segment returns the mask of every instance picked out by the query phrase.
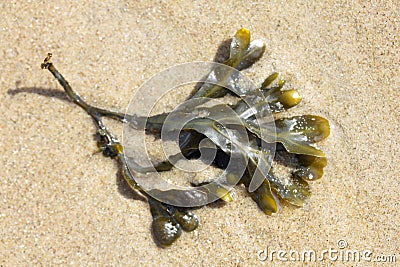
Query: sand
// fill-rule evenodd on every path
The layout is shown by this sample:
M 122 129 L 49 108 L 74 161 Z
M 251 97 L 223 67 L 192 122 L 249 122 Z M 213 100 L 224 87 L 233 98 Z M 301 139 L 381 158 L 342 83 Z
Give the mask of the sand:
M 327 1 L 319 3 L 268 1 L 251 2 L 227 1 L 200 2 L 170 1 L 88 1 L 78 4 L 61 1 L 3 2 L 1 6 L 0 41 L 2 56 L 0 85 L 1 125 L 0 151 L 1 155 L 0 210 L 0 266 L 39 266 L 43 265 L 100 266 L 339 266 L 397 266 L 400 261 L 399 219 L 400 141 L 399 122 L 400 50 L 399 37 L 400 4 L 396 1 L 382 1 L 350 4 L 345 1 Z M 313 194 L 303 209 L 286 208 L 271 217 L 264 215 L 240 188 L 237 199 L 228 205 L 206 207 L 196 211 L 201 221 L 200 227 L 192 233 L 185 233 L 171 248 L 163 249 L 156 246 L 150 232 L 151 216 L 146 202 L 118 180 L 116 162 L 97 154 L 93 134 L 95 129 L 89 116 L 66 99 L 60 86 L 48 72 L 40 69 L 40 64 L 47 53 L 52 51 L 54 63 L 78 92 L 94 105 L 124 111 L 135 91 L 149 78 L 168 67 L 181 63 L 197 61 L 212 61 L 220 44 L 231 37 L 241 26 L 250 29 L 254 38 L 267 42 L 267 49 L 263 58 L 245 73 L 257 84 L 273 71 L 279 71 L 303 96 L 303 102 L 289 114 L 312 114 L 324 116 L 330 120 L 332 128 L 331 136 L 320 145 L 327 153 L 329 162 L 322 179 L 311 184 Z M 324 262 L 294 259 L 298 253 L 311 250 L 321 255 L 327 249 Z M 342 259 L 340 255 L 349 250 L 362 254 L 360 261 Z M 122 127 L 115 123 L 107 122 L 113 132 L 120 136 Z M 378 259 L 397 263 L 377 263 Z

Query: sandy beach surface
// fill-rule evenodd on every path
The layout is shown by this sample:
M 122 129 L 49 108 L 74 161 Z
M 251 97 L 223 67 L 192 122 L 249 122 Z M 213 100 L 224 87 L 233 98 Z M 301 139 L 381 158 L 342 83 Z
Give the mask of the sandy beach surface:
M 2 54 L 0 69 L 0 151 L 1 157 L 0 180 L 0 266 L 368 266 L 400 266 L 400 206 L 400 141 L 400 41 L 400 1 L 366 1 L 362 4 L 345 1 L 308 2 L 304 1 L 194 1 L 106 1 L 71 2 L 64 1 L 4 1 L 0 5 L 0 43 Z M 95 128 L 89 116 L 66 98 L 60 86 L 48 71 L 41 70 L 39 66 L 48 52 L 53 52 L 53 61 L 74 88 L 90 103 L 114 110 L 124 111 L 135 92 L 145 81 L 162 70 L 181 63 L 197 61 L 213 61 L 219 46 L 242 27 L 249 28 L 253 39 L 265 40 L 267 47 L 264 57 L 245 73 L 257 84 L 274 71 L 279 71 L 289 84 L 301 92 L 304 101 L 289 114 L 312 114 L 328 117 L 332 128 L 330 137 L 319 146 L 327 153 L 328 162 L 323 179 L 311 183 L 313 194 L 302 209 L 285 207 L 272 216 L 265 215 L 241 189 L 237 189 L 237 200 L 226 205 L 205 207 L 196 211 L 201 221 L 198 229 L 190 233 L 184 233 L 172 247 L 164 249 L 157 247 L 151 234 L 151 216 L 147 202 L 132 192 L 117 177 L 117 163 L 96 153 Z M 120 137 L 122 128 L 117 122 L 107 121 L 111 131 Z M 313 250 L 318 259 L 300 259 L 295 257 Z M 360 258 L 342 258 L 345 251 L 357 254 Z

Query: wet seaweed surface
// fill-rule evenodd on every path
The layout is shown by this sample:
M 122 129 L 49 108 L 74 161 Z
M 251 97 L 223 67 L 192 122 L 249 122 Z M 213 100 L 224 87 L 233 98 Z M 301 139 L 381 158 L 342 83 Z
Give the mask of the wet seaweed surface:
M 49 70 L 62 86 L 69 99 L 82 108 L 92 117 L 97 129 L 98 145 L 104 156 L 114 159 L 118 162 L 121 173 L 131 188 L 141 194 L 147 199 L 153 219 L 152 228 L 154 239 L 162 247 L 170 246 L 184 231 L 189 232 L 195 230 L 199 224 L 199 219 L 193 212 L 193 208 L 173 205 L 160 201 L 157 195 L 167 196 L 171 192 L 154 189 L 150 192 L 141 187 L 135 180 L 135 174 L 130 167 L 134 163 L 137 173 L 162 172 L 171 171 L 174 167 L 175 160 L 173 156 L 164 161 L 158 163 L 151 169 L 135 165 L 134 160 L 124 156 L 124 148 L 119 139 L 112 134 L 104 124 L 102 118 L 109 117 L 127 124 L 131 122 L 144 123 L 143 129 L 149 134 L 159 136 L 165 126 L 174 131 L 179 130 L 179 147 L 183 156 L 189 160 L 198 158 L 201 153 L 200 144 L 206 139 L 211 141 L 217 149 L 211 165 L 227 171 L 228 185 L 216 185 L 209 182 L 192 183 L 193 188 L 199 188 L 198 192 L 216 196 L 217 201 L 229 202 L 233 200 L 230 188 L 235 185 L 244 186 L 251 197 L 265 214 L 270 215 L 277 212 L 282 205 L 302 206 L 311 194 L 309 182 L 322 178 L 323 169 L 327 164 L 326 155 L 314 144 L 329 136 L 330 129 L 328 120 L 319 116 L 307 115 L 287 117 L 275 116 L 299 104 L 302 98 L 298 90 L 285 88 L 285 82 L 279 78 L 279 73 L 271 73 L 258 88 L 242 87 L 236 80 L 233 72 L 216 75 L 215 69 L 208 76 L 228 84 L 237 89 L 234 93 L 214 83 L 203 83 L 189 99 L 214 99 L 232 95 L 238 100 L 227 107 L 235 112 L 235 118 L 220 105 L 204 106 L 204 100 L 189 107 L 189 111 L 198 114 L 213 114 L 212 119 L 207 116 L 199 117 L 185 124 L 183 128 L 178 128 L 179 123 L 174 124 L 174 120 L 166 120 L 168 113 L 160 114 L 145 118 L 130 114 L 119 113 L 92 106 L 84 101 L 71 87 L 51 61 L 50 52 L 40 67 Z M 237 31 L 231 41 L 229 58 L 222 64 L 239 71 L 250 67 L 264 55 L 265 44 L 258 40 L 250 41 L 250 31 L 244 28 Z M 230 162 L 245 159 L 242 172 L 228 167 Z M 260 122 L 259 118 L 268 116 L 274 119 Z M 204 184 L 210 184 L 206 192 L 201 191 Z M 242 138 L 244 130 L 246 141 Z M 280 171 L 282 165 L 286 172 Z M 172 193 L 170 198 L 177 197 Z M 197 194 L 189 197 L 196 198 Z

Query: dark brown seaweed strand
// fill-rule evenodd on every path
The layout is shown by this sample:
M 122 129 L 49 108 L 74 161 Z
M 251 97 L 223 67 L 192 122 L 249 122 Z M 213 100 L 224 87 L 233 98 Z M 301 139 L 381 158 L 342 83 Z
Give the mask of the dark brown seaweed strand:
M 72 88 L 63 76 L 55 67 L 51 60 L 52 54 L 48 52 L 48 54 L 41 66 L 42 69 L 48 69 L 52 74 L 56 78 L 67 94 L 70 99 L 76 104 L 85 110 L 88 114 L 94 118 L 107 117 L 126 123 L 135 122 L 131 124 L 132 126 L 137 125 L 143 129 L 146 124 L 145 131 L 152 133 L 157 133 L 161 131 L 162 125 L 165 119 L 166 114 L 157 115 L 149 118 L 115 112 L 95 107 L 91 105 L 86 102 L 80 97 L 78 93 L 74 92 Z
M 92 106 L 87 103 L 75 92 L 73 90 L 69 84 L 59 71 L 55 68 L 53 63 L 51 61 L 52 54 L 48 52 L 48 54 L 41 66 L 42 69 L 48 69 L 57 80 L 64 89 L 70 99 L 76 104 L 82 108 L 90 115 L 93 117 L 100 117 L 105 116 L 121 121 L 125 121 L 125 114 L 110 111 Z

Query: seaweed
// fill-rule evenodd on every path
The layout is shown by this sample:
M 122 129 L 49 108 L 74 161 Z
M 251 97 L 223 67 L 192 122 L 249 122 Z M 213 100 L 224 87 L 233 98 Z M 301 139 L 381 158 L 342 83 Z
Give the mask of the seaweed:
M 250 67 L 264 55 L 265 44 L 260 40 L 251 41 L 249 30 L 242 28 L 236 33 L 231 42 L 229 58 L 222 65 L 231 67 L 227 70 L 217 66 L 209 75 L 205 81 L 189 99 L 196 100 L 193 104 L 185 106 L 180 115 L 170 118 L 168 113 L 147 117 L 141 117 L 134 114 L 123 114 L 92 106 L 83 100 L 71 87 L 67 81 L 54 66 L 51 61 L 52 53 L 48 54 L 41 66 L 42 69 L 48 69 L 63 87 L 69 99 L 82 108 L 91 116 L 97 128 L 98 136 L 98 144 L 104 156 L 109 157 L 117 161 L 129 186 L 147 198 L 153 219 L 152 226 L 153 236 L 158 245 L 165 247 L 170 245 L 181 236 L 182 231 L 191 232 L 199 226 L 199 219 L 192 211 L 193 207 L 174 205 L 159 200 L 158 195 L 175 200 L 178 196 L 172 193 L 156 189 L 147 190 L 137 183 L 132 169 L 139 173 L 163 172 L 172 170 L 179 157 L 172 156 L 150 168 L 137 164 L 134 159 L 124 155 L 124 148 L 119 139 L 114 136 L 103 123 L 102 117 L 109 117 L 126 124 L 142 125 L 147 134 L 159 136 L 162 131 L 179 132 L 179 147 L 183 156 L 189 160 L 198 158 L 202 149 L 208 149 L 203 140 L 210 140 L 217 149 L 212 163 L 215 167 L 225 170 L 227 179 L 226 184 L 205 182 L 200 184 L 192 183 L 193 191 L 189 191 L 182 200 L 207 198 L 211 193 L 216 199 L 228 202 L 233 200 L 230 190 L 236 184 L 243 185 L 250 196 L 265 214 L 271 215 L 277 212 L 282 203 L 301 207 L 311 194 L 308 182 L 323 177 L 323 168 L 327 165 L 326 154 L 314 145 L 329 136 L 330 129 L 328 120 L 319 116 L 310 115 L 294 116 L 286 118 L 277 118 L 274 114 L 283 112 L 299 104 L 302 98 L 298 90 L 285 88 L 285 81 L 278 79 L 279 73 L 273 73 L 257 88 L 243 86 L 237 82 L 236 72 Z M 228 84 L 236 89 L 233 94 L 237 99 L 236 103 L 229 105 L 219 105 L 206 106 L 202 105 L 210 99 L 221 98 L 232 92 L 220 84 Z M 185 120 L 185 116 L 192 113 L 207 115 L 190 119 L 182 128 L 179 120 Z M 290 172 L 285 175 L 275 168 L 280 164 L 289 168 Z

